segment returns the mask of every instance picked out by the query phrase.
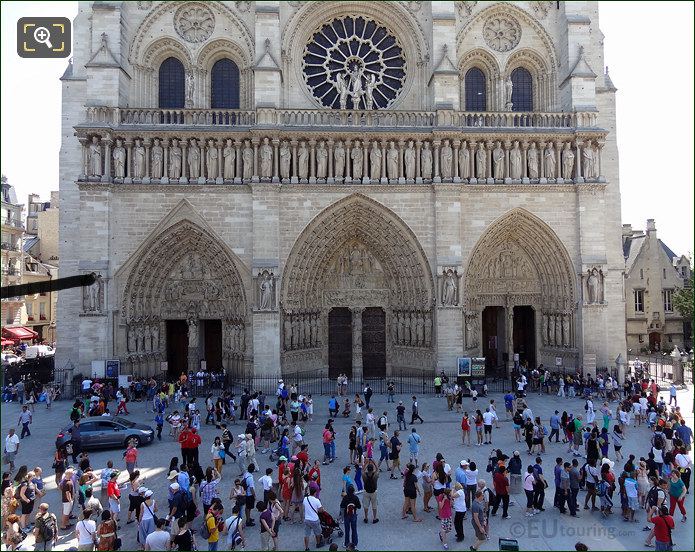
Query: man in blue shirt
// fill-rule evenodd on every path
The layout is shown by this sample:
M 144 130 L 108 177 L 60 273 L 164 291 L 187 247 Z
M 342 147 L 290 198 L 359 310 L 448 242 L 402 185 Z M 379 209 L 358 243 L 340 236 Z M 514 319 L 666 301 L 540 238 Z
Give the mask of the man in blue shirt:
M 512 391 L 508 391 L 504 396 L 505 409 L 506 419 L 509 419 L 513 414 L 513 409 L 514 395 L 510 392 Z
M 536 462 L 533 467 L 533 474 L 535 479 L 534 488 L 534 508 L 539 511 L 546 511 L 543 507 L 545 492 L 545 488 L 548 486 L 543 475 L 543 471 L 541 466 L 542 462 L 542 457 L 536 457 Z
M 466 484 L 466 478 L 464 466 L 468 466 L 467 462 L 461 459 L 460 465 L 455 472 L 455 481 L 461 484 L 465 490 Z
M 674 429 L 678 437 L 683 443 L 685 447 L 687 452 L 689 452 L 691 448 L 692 434 L 692 429 L 686 426 L 685 420 L 681 420 L 680 424 Z
M 242 485 L 245 489 L 246 499 L 246 506 L 245 510 L 246 516 L 245 524 L 247 528 L 256 525 L 251 517 L 251 514 L 254 508 L 256 495 L 255 494 L 255 490 L 253 474 L 255 471 L 255 466 L 252 462 L 248 467 L 246 472 L 243 477 Z
M 189 491 L 190 483 L 190 477 L 187 471 L 187 465 L 183 464 L 179 473 L 177 477 L 177 482 L 179 485 L 181 490 L 187 492 Z
M 411 434 L 408 438 L 409 450 L 410 456 L 409 460 L 417 467 L 418 465 L 418 459 L 419 449 L 421 438 L 413 427 Z
M 555 443 L 559 442 L 559 438 L 560 420 L 559 413 L 556 409 L 551 417 L 549 421 L 551 429 L 551 431 L 548 439 L 548 443 L 552 442 L 553 435 L 555 435 Z
M 562 472 L 564 471 L 563 464 L 563 459 L 558 457 L 556 460 L 556 465 L 554 468 L 554 481 L 555 485 L 554 502 L 554 506 L 560 508 L 564 508 L 564 499 L 561 503 L 561 499 L 562 493 L 561 484 Z

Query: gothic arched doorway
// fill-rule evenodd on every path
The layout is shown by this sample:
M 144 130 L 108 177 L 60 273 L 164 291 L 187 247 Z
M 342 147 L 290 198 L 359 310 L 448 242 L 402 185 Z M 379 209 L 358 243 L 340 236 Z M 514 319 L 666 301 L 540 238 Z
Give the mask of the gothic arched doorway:
M 414 234 L 406 224 L 391 211 L 379 203 L 362 195 L 355 194 L 342 199 L 326 209 L 313 219 L 295 242 L 284 269 L 281 295 L 283 348 L 281 357 L 283 374 L 320 370 L 336 371 L 338 343 L 345 340 L 344 321 L 347 309 L 351 312 L 352 366 L 353 378 L 380 377 L 399 371 L 430 371 L 434 369 L 434 285 L 431 271 L 424 253 Z
M 465 348 L 470 355 L 483 355 L 489 360 L 488 369 L 498 372 L 511 370 L 515 362 L 527 362 L 530 368 L 542 363 L 552 366 L 555 358 L 562 357 L 566 366 L 576 363 L 578 356 L 575 331 L 576 309 L 574 273 L 568 253 L 556 234 L 542 221 L 524 209 L 515 209 L 491 224 L 481 237 L 472 252 L 466 273 L 465 298 L 466 304 L 465 327 Z
M 117 341 L 116 350 L 134 375 L 150 375 L 159 372 L 162 362 L 166 361 L 170 376 L 178 377 L 182 371 L 198 371 L 204 359 L 208 370 L 242 372 L 250 356 L 250 337 L 246 321 L 247 305 L 241 276 L 238 268 L 241 264 L 234 254 L 211 232 L 189 220 L 183 219 L 154 235 L 143 244 L 123 269 L 127 277 L 122 293 L 121 316 L 123 337 Z

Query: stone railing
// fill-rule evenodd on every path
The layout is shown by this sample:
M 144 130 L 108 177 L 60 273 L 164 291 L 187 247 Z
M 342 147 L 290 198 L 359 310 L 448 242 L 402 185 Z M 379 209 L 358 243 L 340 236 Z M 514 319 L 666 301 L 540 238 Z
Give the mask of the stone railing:
M 112 128 L 131 125 L 152 126 L 250 127 L 257 126 L 387 128 L 454 128 L 489 129 L 512 128 L 557 129 L 595 128 L 597 124 L 597 112 L 560 112 L 552 113 L 530 112 L 466 112 L 450 110 L 423 111 L 376 110 L 286 109 L 262 108 L 255 110 L 210 109 L 117 108 L 111 107 L 86 107 L 86 122 L 80 126 L 106 126 Z

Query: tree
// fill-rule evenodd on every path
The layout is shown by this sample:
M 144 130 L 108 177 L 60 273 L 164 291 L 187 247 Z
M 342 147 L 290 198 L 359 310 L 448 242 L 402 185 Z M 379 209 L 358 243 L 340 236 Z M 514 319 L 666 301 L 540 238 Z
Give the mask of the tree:
M 694 311 L 695 299 L 692 288 L 682 288 L 676 290 L 673 296 L 673 305 L 678 312 L 685 318 L 692 319 Z

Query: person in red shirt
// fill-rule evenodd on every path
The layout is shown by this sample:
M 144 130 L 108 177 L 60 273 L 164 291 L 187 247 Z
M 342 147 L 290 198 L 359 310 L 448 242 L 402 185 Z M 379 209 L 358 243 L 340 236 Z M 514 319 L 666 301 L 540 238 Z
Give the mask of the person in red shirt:
M 661 507 L 660 515 L 654 515 L 649 521 L 654 524 L 653 532 L 657 546 L 656 547 L 657 550 L 670 550 L 672 545 L 671 532 L 674 529 L 675 525 L 673 518 L 669 513 L 669 509 L 666 505 Z
M 495 494 L 492 506 L 492 516 L 496 515 L 500 503 L 502 503 L 503 511 L 503 518 L 507 519 L 509 518 L 508 509 L 510 499 L 509 494 L 509 487 L 510 483 L 507 474 L 507 469 L 502 465 L 497 468 L 493 477 L 493 483 Z
M 470 423 L 468 413 L 464 411 L 464 415 L 461 422 L 462 436 L 462 444 L 466 445 L 466 440 L 470 446 Z
M 193 466 L 199 465 L 199 447 L 202 443 L 202 439 L 197 432 L 196 428 L 190 428 L 190 434 L 188 439 L 188 443 L 189 457 L 190 461 L 186 463 Z
M 317 458 L 308 473 L 308 475 L 310 480 L 315 480 L 320 488 L 321 482 L 321 477 L 320 464 Z M 316 477 L 313 475 L 316 474 Z
M 301 462 L 301 468 L 304 469 L 308 464 L 309 459 L 308 450 L 308 445 L 304 444 L 302 444 L 300 452 L 296 455 L 298 461 Z
M 180 445 L 181 449 L 182 464 L 192 465 L 192 457 L 190 454 L 190 444 L 191 431 L 188 426 L 184 426 L 178 437 L 178 441 Z
M 110 479 L 107 485 L 107 493 L 109 505 L 109 509 L 111 513 L 111 518 L 118 524 L 118 516 L 120 512 L 120 502 L 121 492 L 117 482 L 118 472 L 114 471 L 110 474 Z

